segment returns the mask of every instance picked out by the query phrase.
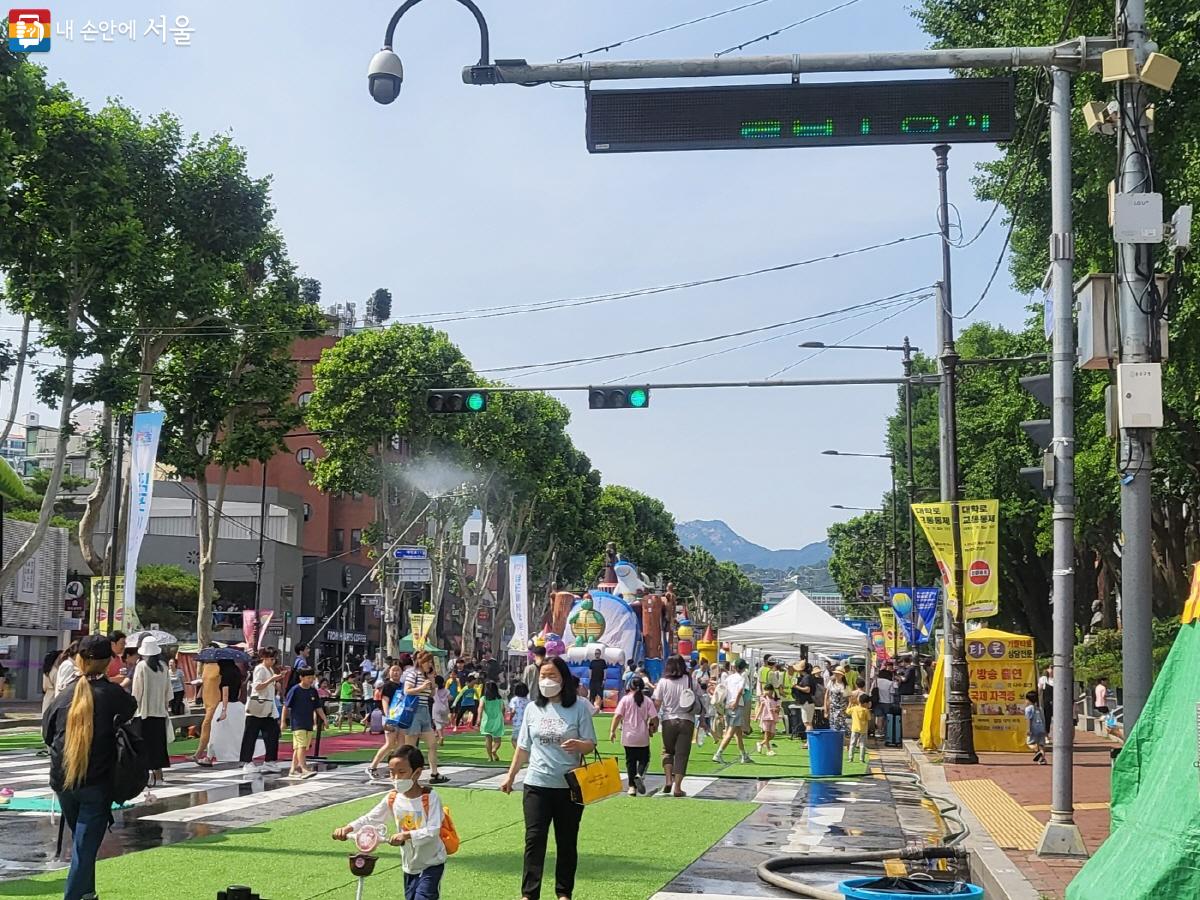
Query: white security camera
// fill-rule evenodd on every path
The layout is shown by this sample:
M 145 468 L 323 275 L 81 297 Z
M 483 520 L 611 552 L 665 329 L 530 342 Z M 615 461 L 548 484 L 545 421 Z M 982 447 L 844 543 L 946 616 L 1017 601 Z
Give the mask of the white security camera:
M 403 79 L 403 65 L 398 55 L 389 49 L 382 49 L 372 58 L 368 71 L 369 90 L 373 99 L 378 103 L 386 105 L 392 103 L 399 95 Z

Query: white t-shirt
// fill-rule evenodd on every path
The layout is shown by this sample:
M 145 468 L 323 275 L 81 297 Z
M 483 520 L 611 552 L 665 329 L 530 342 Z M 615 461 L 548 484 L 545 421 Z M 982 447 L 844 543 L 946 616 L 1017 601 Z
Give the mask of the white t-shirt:
M 728 675 L 724 682 L 723 687 L 726 692 L 726 704 L 728 707 L 739 706 L 742 704 L 742 696 L 746 682 L 745 677 L 742 673 L 733 672 Z
M 250 697 L 254 697 L 268 700 L 271 704 L 271 717 L 278 717 L 278 711 L 275 704 L 277 683 L 273 681 L 275 673 L 265 665 L 259 664 L 253 671 Z M 265 689 L 255 689 L 260 685 L 269 683 Z
M 371 811 L 350 823 L 350 827 L 356 830 L 367 824 L 378 826 L 390 826 L 389 833 L 408 831 L 411 839 L 401 845 L 402 870 L 409 874 L 415 874 L 445 862 L 447 853 L 440 836 L 443 817 L 443 807 L 437 792 L 430 790 L 425 801 L 420 797 L 411 799 L 398 791 L 389 804 L 390 796 L 385 796 Z

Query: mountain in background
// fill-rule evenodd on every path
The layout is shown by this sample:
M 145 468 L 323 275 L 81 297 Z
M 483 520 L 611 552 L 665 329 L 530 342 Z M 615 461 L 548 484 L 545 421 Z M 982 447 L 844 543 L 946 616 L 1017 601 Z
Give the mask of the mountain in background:
M 760 568 L 789 570 L 801 567 L 822 565 L 829 560 L 830 552 L 827 542 L 812 543 L 801 549 L 788 549 L 772 550 L 749 541 L 739 535 L 721 520 L 695 520 L 676 524 L 676 532 L 682 544 L 689 547 L 696 546 L 707 550 L 719 561 L 732 561 L 740 565 L 750 565 Z

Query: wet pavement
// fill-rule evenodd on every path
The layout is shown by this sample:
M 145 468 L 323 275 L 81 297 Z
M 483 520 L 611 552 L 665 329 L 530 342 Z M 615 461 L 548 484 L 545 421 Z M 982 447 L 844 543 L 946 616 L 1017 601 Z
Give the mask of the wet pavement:
M 758 882 L 754 868 L 766 858 L 781 854 L 890 849 L 936 842 L 945 825 L 893 760 L 882 763 L 892 774 L 836 781 L 768 780 L 698 776 L 685 778 L 684 788 L 692 798 L 714 802 L 733 800 L 759 804 L 756 810 L 683 871 L 657 897 L 664 900 L 698 894 L 736 898 L 793 896 Z M 102 846 L 102 859 L 258 824 L 386 791 L 387 784 L 366 782 L 362 764 L 323 767 L 313 778 L 298 782 L 275 775 L 244 777 L 238 764 L 203 769 L 185 761 L 166 771 L 167 784 L 114 813 L 114 828 Z M 59 818 L 46 809 L 52 796 L 46 786 L 48 762 L 31 751 L 0 753 L 0 782 L 15 789 L 14 804 L 42 805 L 42 809 L 0 811 L 0 879 L 17 878 L 66 866 L 54 857 Z M 504 774 L 493 768 L 443 767 L 453 787 L 497 790 Z M 882 872 L 876 865 L 859 872 L 853 868 L 794 874 L 795 879 L 825 887 L 847 877 Z M 662 789 L 662 776 L 646 778 L 650 791 Z M 661 793 L 649 801 L 669 805 L 672 801 Z

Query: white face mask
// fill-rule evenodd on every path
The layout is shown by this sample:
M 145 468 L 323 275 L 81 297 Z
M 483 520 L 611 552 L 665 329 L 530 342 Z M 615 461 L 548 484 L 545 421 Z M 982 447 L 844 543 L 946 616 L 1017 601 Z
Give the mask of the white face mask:
M 410 789 L 419 787 L 419 773 L 414 773 L 411 781 L 407 781 L 400 779 L 392 779 L 393 789 L 399 792 L 404 792 Z
M 541 694 L 546 697 L 553 697 L 558 695 L 562 689 L 562 683 L 553 679 L 539 679 L 539 689 Z

